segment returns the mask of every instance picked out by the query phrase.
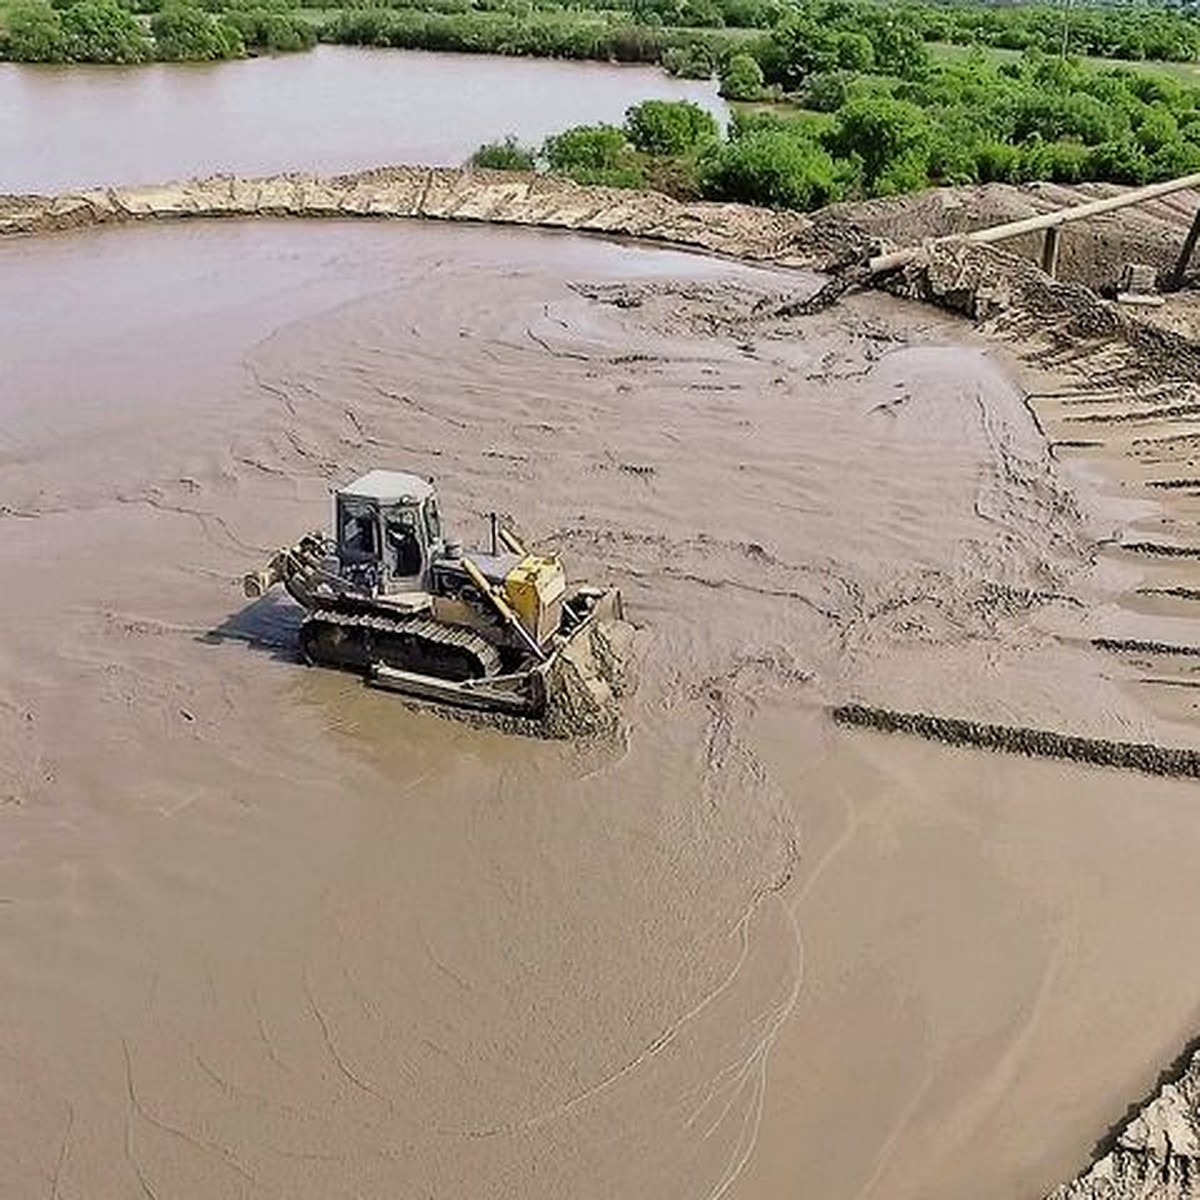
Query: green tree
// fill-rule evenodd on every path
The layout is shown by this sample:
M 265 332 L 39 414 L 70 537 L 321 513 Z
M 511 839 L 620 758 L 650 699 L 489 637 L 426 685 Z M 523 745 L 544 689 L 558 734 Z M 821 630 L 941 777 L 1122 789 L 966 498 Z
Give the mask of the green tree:
M 155 39 L 157 58 L 169 61 L 212 61 L 244 56 L 245 48 L 241 36 L 235 28 L 185 0 L 171 0 L 151 19 L 151 30 Z
M 903 79 L 921 79 L 929 73 L 931 62 L 929 53 L 921 36 L 908 17 L 901 17 L 896 10 L 890 10 L 888 15 L 873 31 L 872 39 L 876 69 L 881 73 L 896 75 Z
M 838 34 L 836 41 L 836 50 L 838 65 L 843 70 L 864 72 L 873 69 L 875 57 L 874 47 L 868 35 L 854 31 L 845 31 Z
M 629 142 L 641 152 L 653 155 L 684 155 L 718 138 L 718 127 L 711 113 L 688 101 L 647 100 L 627 109 L 624 130 Z
M 65 61 L 67 54 L 66 39 L 59 14 L 47 0 L 18 0 L 7 12 L 7 39 L 0 46 L 11 60 L 19 62 L 48 63 Z
M 152 57 L 150 43 L 134 15 L 114 0 L 80 0 L 66 9 L 62 16 L 62 27 L 66 42 L 66 56 L 70 61 L 115 64 L 141 63 Z
M 827 138 L 827 146 L 839 157 L 861 161 L 864 185 L 873 192 L 888 170 L 902 171 L 905 179 L 914 177 L 916 164 L 927 158 L 931 132 L 929 120 L 921 109 L 910 103 L 884 96 L 853 97 L 836 115 L 837 123 Z
M 790 87 L 801 84 L 808 75 L 835 71 L 840 66 L 838 36 L 835 31 L 819 24 L 805 12 L 799 12 L 786 18 L 778 24 L 772 34 L 782 66 L 779 78 L 773 81 L 782 82 Z
M 710 199 L 739 201 L 771 207 L 807 210 L 826 204 L 836 196 L 835 167 L 828 153 L 819 145 L 788 132 L 764 130 L 745 135 L 713 149 L 701 163 L 701 193 Z
M 726 99 L 745 101 L 754 100 L 761 95 L 764 85 L 764 75 L 758 63 L 750 54 L 738 53 L 729 58 L 723 65 L 719 73 L 719 94 Z

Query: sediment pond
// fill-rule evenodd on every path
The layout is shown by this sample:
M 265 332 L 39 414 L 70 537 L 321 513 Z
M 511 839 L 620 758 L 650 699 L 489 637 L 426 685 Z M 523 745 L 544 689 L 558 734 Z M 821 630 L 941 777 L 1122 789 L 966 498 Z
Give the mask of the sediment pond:
M 368 1196 L 994 1198 L 1041 1194 L 1083 1164 L 1101 1131 L 1196 1029 L 1200 960 L 1194 936 L 1194 784 L 949 747 L 836 726 L 828 706 L 862 699 L 910 709 L 1178 744 L 1183 726 L 1145 710 L 1108 659 L 1065 631 L 1115 587 L 1095 554 L 1119 507 L 1049 455 L 1006 358 L 948 316 L 874 295 L 788 326 L 755 316 L 756 301 L 804 279 L 687 255 L 526 230 L 331 222 L 209 223 L 83 231 L 0 243 L 0 551 L 6 580 L 0 663 L 0 1184 L 5 1195 Z M 489 509 L 512 513 L 533 541 L 562 549 L 574 574 L 620 583 L 639 631 L 621 742 L 550 744 L 448 722 L 291 660 L 295 614 L 281 603 L 246 608 L 235 581 L 274 547 L 327 517 L 329 485 L 375 464 L 431 473 L 456 528 L 480 532 Z

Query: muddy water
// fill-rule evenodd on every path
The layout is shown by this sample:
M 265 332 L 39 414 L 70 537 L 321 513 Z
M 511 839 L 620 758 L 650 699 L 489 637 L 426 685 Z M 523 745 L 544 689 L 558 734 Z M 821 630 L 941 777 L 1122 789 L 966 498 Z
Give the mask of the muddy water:
M 0 545 L 5 581 L 0 668 L 0 1187 L 5 1195 L 697 1197 L 1035 1195 L 1067 1175 L 1196 1025 L 1200 973 L 1191 849 L 1200 821 L 1192 786 L 957 750 L 835 728 L 825 706 L 845 698 L 1174 741 L 1188 733 L 1148 714 L 1072 627 L 1114 585 L 1092 564 L 1108 518 L 1049 457 L 1004 363 L 945 319 L 870 297 L 791 328 L 763 325 L 751 311 L 778 276 L 677 254 L 522 231 L 330 224 L 295 226 L 204 224 L 19 240 L 0 247 Z M 561 547 L 575 572 L 620 582 L 641 628 L 622 741 L 568 746 L 514 739 L 421 713 L 289 657 L 296 614 L 272 600 L 246 609 L 233 581 L 272 547 L 324 518 L 329 484 L 381 463 L 432 473 L 452 522 L 469 535 L 498 507 L 537 542 Z
M 166 180 L 225 171 L 252 175 L 303 169 L 327 174 L 387 163 L 460 166 L 480 144 L 512 134 L 532 146 L 573 123 L 622 122 L 626 107 L 645 99 L 693 100 L 721 117 L 726 111 L 713 83 L 676 80 L 658 69 L 484 56 L 318 46 L 312 53 L 212 65 L 48 68 L 0 64 L 0 192 L 52 192 L 73 187 Z M 130 119 L 136 120 L 137 137 L 129 136 Z

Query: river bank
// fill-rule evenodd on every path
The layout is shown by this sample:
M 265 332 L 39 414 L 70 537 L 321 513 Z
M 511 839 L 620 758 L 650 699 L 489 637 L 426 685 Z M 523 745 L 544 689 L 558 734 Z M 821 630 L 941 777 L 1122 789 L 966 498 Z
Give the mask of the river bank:
M 128 1079 L 125 1142 L 135 1167 L 159 1184 L 228 1174 L 301 1188 L 294 1155 L 327 1155 L 326 1180 L 465 1186 L 494 1174 L 576 1195 L 668 1187 L 770 1197 L 804 1173 L 835 1195 L 1005 1194 L 1059 1177 L 1193 1016 L 1187 937 L 1190 785 L 931 746 L 829 728 L 820 713 L 835 698 L 1181 745 L 1197 730 L 1186 687 L 1199 643 L 1186 596 L 1192 508 L 1185 475 L 1195 348 L 1002 254 L 947 246 L 891 286 L 969 317 L 1005 356 L 993 360 L 959 320 L 866 295 L 824 315 L 772 315 L 819 280 L 796 272 L 854 254 L 873 236 L 842 213 L 807 218 L 487 174 L 396 168 L 337 179 L 229 180 L 0 200 L 0 229 L 13 237 L 7 278 L 29 278 L 10 351 L 41 332 L 76 253 L 97 280 L 98 313 L 74 322 L 66 360 L 92 363 L 91 400 L 32 355 L 9 399 L 5 508 L 21 560 L 47 539 L 89 569 L 69 620 L 44 612 L 55 563 L 14 598 L 29 623 L 2 726 L 29 864 L 14 877 L 13 946 L 46 946 L 35 864 L 61 860 L 60 818 L 96 823 L 117 856 L 111 873 L 80 846 L 75 919 L 36 979 L 5 958 L 28 1030 L 16 1075 L 40 1081 L 22 1116 L 30 1172 L 91 1167 L 119 1195 L 121 1112 L 83 1099 Z M 652 628 L 625 759 L 598 764 L 421 723 L 429 761 L 403 761 L 393 711 L 341 687 L 194 642 L 228 598 L 206 594 L 322 500 L 327 479 L 390 451 L 461 487 L 461 512 L 479 513 L 508 487 L 536 530 L 592 570 L 618 572 Z M 80 935 L 105 966 L 107 1022 L 125 1035 L 125 1057 L 103 1032 L 76 1080 L 52 1040 L 64 1029 L 97 1028 L 86 998 L 68 987 L 44 1027 L 39 1010 Z M 595 231 L 771 264 L 770 272 L 510 230 L 530 246 L 491 245 L 477 221 Z M 277 836 L 314 874 L 302 897 L 307 941 L 252 879 Z M 251 949 L 186 902 L 212 892 L 219 914 L 254 911 L 273 966 L 248 993 L 238 975 Z M 322 217 L 320 266 L 297 273 L 294 232 L 263 223 L 265 252 L 239 222 L 174 224 L 178 217 Z M 170 954 L 167 924 L 109 943 L 119 915 L 150 893 L 208 959 Z M 256 324 L 248 347 L 209 264 L 223 236 L 262 296 L 238 299 Z M 143 221 L 186 266 L 152 284 L 134 230 L 85 230 Z M 1176 1180 L 1194 1159 L 1174 1135 L 1121 1177 L 1140 1186 L 1171 1156 Z M 160 763 L 129 793 L 138 751 L 165 729 L 187 771 Z M 198 315 L 172 322 L 143 379 L 144 328 L 176 296 Z M 585 929 L 595 968 L 635 956 L 638 970 L 577 980 L 568 943 Z M 324 1131 L 325 1061 L 354 1120 Z M 486 279 L 508 302 L 470 305 L 458 279 Z M 173 858 L 158 807 L 187 828 L 188 861 Z M 397 224 L 386 241 L 347 217 L 436 217 Z M 288 635 L 277 613 L 253 634 L 271 657 Z M 299 795 L 279 785 L 299 744 L 307 765 Z M 432 802 L 420 780 L 449 760 L 458 765 Z M 296 802 L 326 840 L 319 849 L 291 824 Z M 406 1164 L 377 1157 L 401 1135 L 416 1148 Z M 82 704 L 95 723 L 77 751 L 68 744 Z M 146 427 L 167 447 L 161 470 L 143 454 Z M 1006 378 L 1010 355 L 1027 375 L 1026 398 Z M 714 1134 L 698 1158 L 689 1135 L 697 1120 Z M 77 682 L 68 706 L 43 679 Z M 100 435 L 54 442 L 94 418 Z M 138 858 L 166 854 L 161 882 Z M 1056 1119 L 1071 1136 L 1042 1150 Z M 543 944 L 547 910 L 563 937 Z M 224 342 L 218 370 L 198 355 Z M 671 891 L 665 907 L 637 882 Z M 541 1064 L 517 1079 L 505 1063 Z

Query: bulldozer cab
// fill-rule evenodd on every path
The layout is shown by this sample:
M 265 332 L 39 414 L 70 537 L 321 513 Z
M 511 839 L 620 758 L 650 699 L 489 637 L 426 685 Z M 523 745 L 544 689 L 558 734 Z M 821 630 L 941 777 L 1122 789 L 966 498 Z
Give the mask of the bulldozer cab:
M 436 495 L 431 484 L 416 476 L 398 472 L 373 471 L 337 491 L 335 521 L 338 556 L 343 573 L 352 578 L 369 579 L 374 590 L 381 592 L 426 590 L 432 563 L 444 546 Z

